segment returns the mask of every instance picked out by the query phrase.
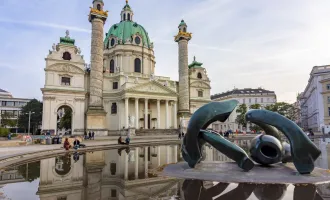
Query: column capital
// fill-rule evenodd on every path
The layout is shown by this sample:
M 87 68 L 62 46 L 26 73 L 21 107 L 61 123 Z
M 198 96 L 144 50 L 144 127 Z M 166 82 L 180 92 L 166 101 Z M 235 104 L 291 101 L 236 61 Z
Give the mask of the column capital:
M 141 98 L 135 98 L 136 102 L 137 101 Z

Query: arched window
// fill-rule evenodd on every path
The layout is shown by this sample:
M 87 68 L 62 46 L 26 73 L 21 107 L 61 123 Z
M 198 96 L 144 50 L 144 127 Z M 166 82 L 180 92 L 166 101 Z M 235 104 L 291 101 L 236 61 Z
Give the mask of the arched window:
M 130 21 L 130 13 L 128 13 L 127 16 L 128 21 Z
M 63 55 L 62 59 L 63 58 L 65 60 L 71 60 L 71 54 L 68 52 L 64 52 Z
M 117 114 L 117 104 L 116 103 L 112 103 L 111 110 L 111 114 Z
M 99 4 L 97 4 L 97 10 L 101 11 L 101 5 Z
M 186 32 L 186 27 L 184 27 L 183 30 L 183 32 Z
M 115 67 L 114 60 L 111 60 L 110 63 L 110 73 L 114 73 L 115 71 Z
M 141 73 L 141 60 L 138 58 L 136 58 L 134 64 L 134 72 Z
M 113 37 L 111 40 L 111 47 L 115 45 L 115 39 Z
M 202 79 L 202 74 L 200 73 L 198 73 L 197 76 L 198 79 Z
M 110 169 L 111 175 L 116 175 L 116 163 L 111 163 L 110 165 Z
M 123 15 L 123 20 L 126 21 L 126 14 Z
M 140 37 L 136 36 L 135 38 L 135 42 L 138 46 L 141 42 L 141 41 Z

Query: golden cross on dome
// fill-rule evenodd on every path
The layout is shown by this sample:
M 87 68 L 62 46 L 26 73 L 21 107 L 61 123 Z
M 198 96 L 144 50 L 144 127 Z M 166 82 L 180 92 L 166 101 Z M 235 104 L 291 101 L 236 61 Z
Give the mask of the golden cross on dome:
M 128 0 L 126 0 L 126 4 L 128 4 Z

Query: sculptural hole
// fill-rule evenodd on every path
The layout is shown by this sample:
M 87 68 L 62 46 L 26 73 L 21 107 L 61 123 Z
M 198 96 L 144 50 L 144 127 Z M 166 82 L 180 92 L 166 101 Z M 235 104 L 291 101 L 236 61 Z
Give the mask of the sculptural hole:
M 278 154 L 276 149 L 272 147 L 268 146 L 262 146 L 260 152 L 261 150 L 261 153 L 265 156 L 270 158 L 274 158 L 277 157 Z

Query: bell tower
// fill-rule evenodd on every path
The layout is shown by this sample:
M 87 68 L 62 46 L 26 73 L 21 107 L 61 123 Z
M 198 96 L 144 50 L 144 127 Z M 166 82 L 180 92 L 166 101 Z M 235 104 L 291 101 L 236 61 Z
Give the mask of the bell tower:
M 179 28 L 179 32 L 178 33 L 175 37 L 175 41 L 178 42 L 179 58 L 179 102 L 178 111 L 179 117 L 189 117 L 190 115 L 190 105 L 189 84 L 189 78 L 188 57 L 188 43 L 191 38 L 192 38 L 192 34 L 187 32 L 187 24 L 182 20 L 178 27 Z
M 103 0 L 93 0 L 93 7 L 90 8 L 89 20 L 92 24 L 91 45 L 91 66 L 90 75 L 89 98 L 89 104 L 87 114 L 87 131 L 94 131 L 96 135 L 108 135 L 105 127 L 106 113 L 103 107 L 103 44 L 103 34 L 104 24 L 108 16 L 107 11 L 103 11 L 104 4 Z

